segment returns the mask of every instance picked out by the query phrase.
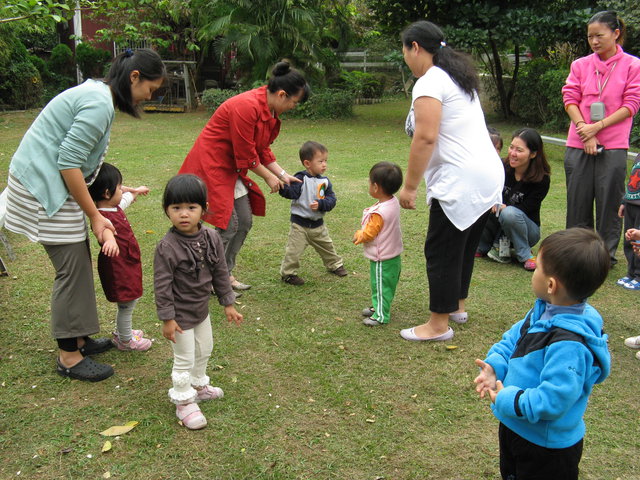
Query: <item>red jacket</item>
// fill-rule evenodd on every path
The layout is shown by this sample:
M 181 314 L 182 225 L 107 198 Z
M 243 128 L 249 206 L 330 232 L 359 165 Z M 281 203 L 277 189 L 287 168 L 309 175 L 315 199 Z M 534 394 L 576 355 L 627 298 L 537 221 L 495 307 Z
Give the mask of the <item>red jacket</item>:
M 247 176 L 248 169 L 274 162 L 275 157 L 270 148 L 271 143 L 278 137 L 281 121 L 273 116 L 267 105 L 267 91 L 265 86 L 235 96 L 224 102 L 215 112 L 199 136 L 178 173 L 192 173 L 202 178 L 207 185 L 208 191 L 209 212 L 203 217 L 205 221 L 219 228 L 227 229 L 234 205 L 234 189 L 237 178 L 241 179 L 249 191 L 249 198 L 253 215 L 265 216 L 266 201 L 263 194 L 255 182 Z

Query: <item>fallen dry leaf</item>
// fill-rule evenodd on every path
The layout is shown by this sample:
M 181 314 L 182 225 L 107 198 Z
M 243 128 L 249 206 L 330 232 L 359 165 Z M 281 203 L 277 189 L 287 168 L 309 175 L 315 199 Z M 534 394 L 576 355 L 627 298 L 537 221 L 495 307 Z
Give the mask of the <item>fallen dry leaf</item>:
M 101 452 L 103 453 L 107 452 L 111 450 L 112 446 L 111 442 L 107 440 L 103 445 Z
M 108 471 L 104 473 L 103 472 L 102 478 L 107 479 L 111 478 L 111 475 L 109 471 Z
M 447 345 L 446 348 L 448 350 L 454 350 L 458 348 L 458 346 L 454 345 Z
M 111 427 L 99 433 L 102 435 L 105 436 L 116 436 L 121 435 L 127 433 L 137 426 L 139 422 L 135 421 L 131 421 L 124 425 Z

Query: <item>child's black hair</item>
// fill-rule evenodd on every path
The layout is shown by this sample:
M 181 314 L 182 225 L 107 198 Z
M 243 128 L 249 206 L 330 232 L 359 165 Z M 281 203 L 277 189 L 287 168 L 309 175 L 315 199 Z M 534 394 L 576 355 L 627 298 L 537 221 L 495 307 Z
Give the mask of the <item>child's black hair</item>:
M 401 168 L 395 163 L 383 161 L 375 164 L 370 170 L 369 177 L 370 182 L 378 185 L 386 195 L 394 195 L 400 188 L 403 181 L 403 174 Z
M 302 164 L 305 160 L 311 161 L 317 152 L 328 152 L 327 148 L 322 144 L 318 142 L 312 141 L 306 141 L 301 147 L 299 151 L 299 157 Z
M 500 133 L 496 128 L 489 126 L 487 129 L 491 140 L 493 144 L 496 149 L 501 151 L 503 147 L 503 141 L 502 137 Z
M 122 184 L 122 175 L 118 168 L 111 164 L 104 162 L 101 167 L 99 172 L 94 181 L 88 188 L 91 198 L 96 202 L 106 199 L 114 195 L 115 192 L 118 185 Z
M 200 205 L 204 211 L 207 211 L 207 187 L 200 177 L 192 174 L 179 174 L 170 179 L 167 184 L 164 191 L 162 203 L 165 212 L 170 205 L 185 203 L 194 203 Z
M 611 265 L 610 255 L 600 235 L 591 229 L 575 227 L 553 233 L 544 239 L 540 245 L 539 254 L 542 258 L 541 264 L 544 275 L 556 278 L 566 290 L 568 295 L 577 302 L 581 302 L 592 295 L 603 283 L 606 279 Z

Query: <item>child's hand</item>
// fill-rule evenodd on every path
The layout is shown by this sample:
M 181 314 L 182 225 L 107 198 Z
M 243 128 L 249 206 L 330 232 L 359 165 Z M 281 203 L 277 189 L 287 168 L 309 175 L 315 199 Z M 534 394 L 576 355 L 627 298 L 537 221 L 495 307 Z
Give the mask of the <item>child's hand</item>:
M 317 200 L 312 202 L 309 205 L 312 211 L 317 211 L 319 207 L 319 204 Z
M 353 236 L 352 241 L 355 245 L 357 245 L 361 243 L 361 230 L 359 230 L 355 232 Z
M 633 229 L 628 229 L 625 233 L 625 238 L 627 241 L 640 240 L 640 230 L 631 228 Z
M 150 189 L 146 186 L 142 185 L 144 186 L 140 186 L 134 189 L 133 192 L 134 193 L 138 195 L 147 195 L 150 191 Z
M 504 387 L 501 381 L 497 379 L 495 389 L 490 389 L 488 390 L 491 401 L 491 402 L 495 404 L 495 400 L 498 394 Z
M 624 204 L 621 204 L 618 210 L 618 215 L 620 218 L 624 218 L 624 212 L 625 208 Z
M 491 365 L 477 358 L 474 363 L 481 368 L 480 374 L 473 381 L 477 384 L 476 389 L 480 396 L 480 398 L 484 398 L 486 392 L 490 392 L 496 388 L 497 382 L 495 372 Z
M 181 333 L 182 335 L 183 331 L 180 327 L 175 320 L 169 320 L 164 322 L 162 329 L 162 333 L 165 338 L 176 344 L 175 336 L 176 332 Z
M 119 248 L 114 238 L 112 238 L 105 241 L 101 249 L 102 253 L 109 257 L 114 257 L 119 255 Z
M 243 320 L 243 315 L 238 312 L 233 305 L 226 305 L 228 306 L 224 306 L 224 312 L 226 317 L 229 322 L 233 322 L 237 325 L 241 324 Z

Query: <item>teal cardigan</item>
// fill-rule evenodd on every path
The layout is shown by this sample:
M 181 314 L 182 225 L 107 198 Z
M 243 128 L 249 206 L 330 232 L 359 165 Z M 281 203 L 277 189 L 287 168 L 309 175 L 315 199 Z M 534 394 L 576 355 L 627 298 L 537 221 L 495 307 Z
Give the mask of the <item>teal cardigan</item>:
M 68 197 L 69 192 L 60 173 L 61 170 L 79 168 L 85 178 L 96 170 L 108 147 L 110 131 L 115 114 L 112 96 L 109 86 L 100 81 L 88 80 L 82 84 L 69 89 L 56 96 L 40 113 L 26 133 L 12 159 L 10 166 L 10 172 L 41 204 L 49 217 L 53 216 L 62 206 Z

